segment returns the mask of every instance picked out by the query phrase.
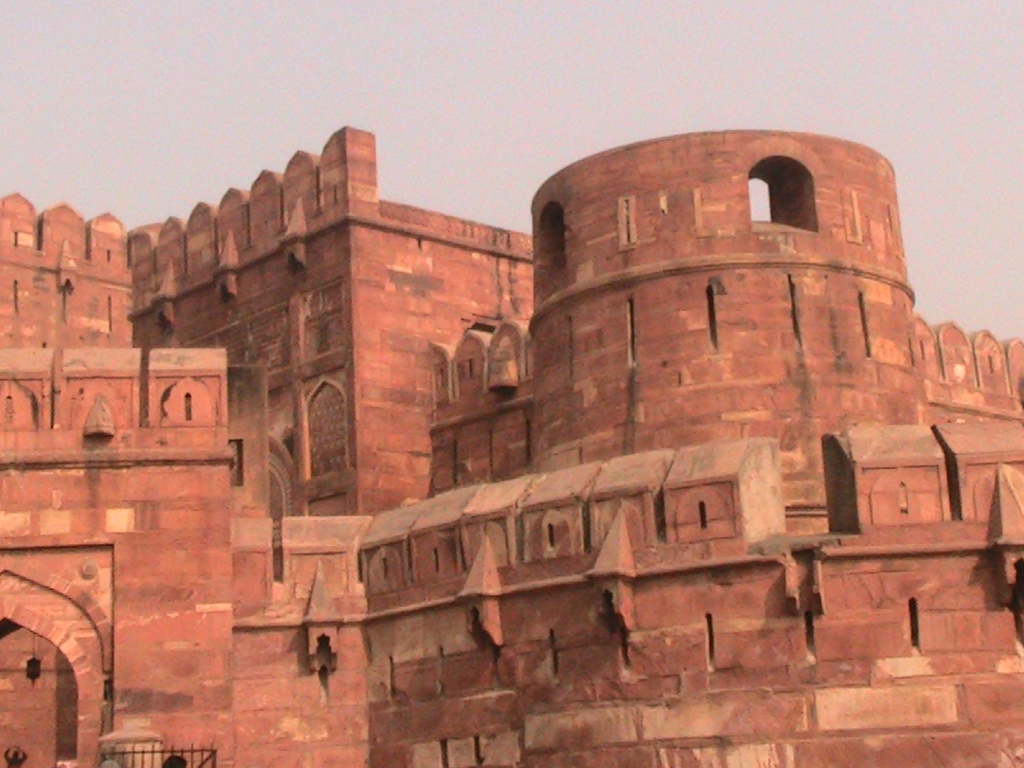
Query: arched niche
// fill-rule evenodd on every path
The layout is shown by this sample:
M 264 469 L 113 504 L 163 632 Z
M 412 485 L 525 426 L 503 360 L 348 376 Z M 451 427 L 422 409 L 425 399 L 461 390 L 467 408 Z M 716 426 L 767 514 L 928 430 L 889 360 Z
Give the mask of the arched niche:
M 333 381 L 325 379 L 318 383 L 308 398 L 306 408 L 307 416 L 310 478 L 344 470 L 348 467 L 348 421 L 347 398 L 341 386 Z
M 452 355 L 448 348 L 437 344 L 431 344 L 430 351 L 430 358 L 433 394 L 435 407 L 444 407 L 453 402 L 457 397 L 454 391 L 454 378 L 452 370 Z
M 367 577 L 367 587 L 369 592 L 376 594 L 391 592 L 400 588 L 403 584 L 402 571 L 403 573 L 401 554 L 397 546 L 392 545 L 378 547 L 370 556 Z
M 944 380 L 953 384 L 960 384 L 968 386 L 976 386 L 977 378 L 976 371 L 974 367 L 974 358 L 970 342 L 963 330 L 953 323 L 946 323 L 935 328 L 940 352 Z
M 4 431 L 21 431 L 38 429 L 40 424 L 40 405 L 39 400 L 35 393 L 23 384 L 15 380 L 0 381 L 0 425 Z
M 983 391 L 1000 395 L 1009 395 L 1006 358 L 1003 347 L 989 331 L 982 331 L 975 334 L 972 339 L 974 354 L 974 361 L 977 372 L 979 386 Z
M 570 282 L 569 278 L 567 252 L 567 229 L 564 207 L 558 201 L 550 201 L 542 208 L 534 226 L 534 257 L 536 288 L 534 293 L 539 297 L 547 297 L 567 287 Z
M 915 366 L 927 380 L 940 381 L 942 377 L 941 358 L 938 352 L 935 336 L 930 326 L 919 316 L 915 316 L 913 326 L 913 336 L 910 342 L 912 346 L 912 356 Z
M 460 399 L 482 392 L 487 374 L 486 370 L 487 352 L 491 335 L 472 330 L 465 333 L 456 350 L 453 364 L 455 372 L 456 390 Z
M 295 492 L 295 469 L 285 447 L 271 437 L 270 442 L 268 469 L 268 500 L 269 512 L 272 522 L 272 569 L 274 582 L 284 581 L 284 559 L 282 530 L 284 518 L 299 515 L 297 496 Z
M 161 395 L 159 421 L 160 426 L 187 427 L 201 427 L 217 425 L 217 410 L 214 400 L 205 384 L 189 377 L 168 386 Z

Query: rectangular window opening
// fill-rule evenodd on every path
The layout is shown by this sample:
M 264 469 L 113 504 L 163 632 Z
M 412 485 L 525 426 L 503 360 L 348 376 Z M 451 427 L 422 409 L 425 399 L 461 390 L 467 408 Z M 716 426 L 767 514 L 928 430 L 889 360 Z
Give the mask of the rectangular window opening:
M 107 332 L 108 336 L 113 334 L 113 316 L 112 297 L 108 296 L 106 301 L 107 309 L 107 321 L 108 327 Z
M 15 316 L 20 314 L 19 299 L 19 284 L 17 280 L 15 280 L 12 285 L 13 301 L 13 307 Z

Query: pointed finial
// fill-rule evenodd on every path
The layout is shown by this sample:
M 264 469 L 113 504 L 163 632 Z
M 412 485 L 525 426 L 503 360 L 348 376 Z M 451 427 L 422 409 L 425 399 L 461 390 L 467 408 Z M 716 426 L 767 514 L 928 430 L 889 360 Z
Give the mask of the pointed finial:
M 502 591 L 501 581 L 493 548 L 489 538 L 485 535 L 474 560 L 460 595 L 467 597 L 477 596 L 494 597 L 501 595 Z
M 158 288 L 155 295 L 156 299 L 174 299 L 177 293 L 177 282 L 173 262 L 168 262 L 162 274 Z
M 330 595 L 328 588 L 322 560 L 318 560 L 306 607 L 305 619 L 310 620 L 334 614 L 334 602 Z
M 287 228 L 283 239 L 297 238 L 307 234 L 307 225 L 303 207 L 300 199 L 296 201 L 295 205 L 289 218 Z
M 620 510 L 616 515 L 601 547 L 599 554 L 589 575 L 594 576 L 621 576 L 631 578 L 636 577 L 636 566 L 631 541 L 623 512 Z
M 239 259 L 237 247 L 233 233 L 229 230 L 223 242 L 218 258 L 218 265 L 220 269 L 231 269 L 236 268 L 239 264 Z

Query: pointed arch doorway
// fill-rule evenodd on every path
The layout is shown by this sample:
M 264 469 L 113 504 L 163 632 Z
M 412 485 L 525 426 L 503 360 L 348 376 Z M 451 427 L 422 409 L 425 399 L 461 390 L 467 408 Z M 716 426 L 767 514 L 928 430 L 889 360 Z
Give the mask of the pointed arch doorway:
M 0 620 L 0 715 L 3 723 L 0 751 L 18 748 L 27 756 L 24 766 L 52 766 L 78 759 L 78 686 L 72 666 L 66 655 L 50 641 L 7 618 Z
M 109 621 L 92 606 L 86 607 L 46 582 L 46 576 L 41 574 L 35 579 L 5 569 L 0 575 L 0 740 L 0 755 L 10 747 L 20 747 L 27 755 L 22 768 L 49 768 L 59 763 L 76 762 L 81 766 L 95 763 L 104 719 L 104 683 L 109 665 L 109 643 L 100 639 L 110 632 Z

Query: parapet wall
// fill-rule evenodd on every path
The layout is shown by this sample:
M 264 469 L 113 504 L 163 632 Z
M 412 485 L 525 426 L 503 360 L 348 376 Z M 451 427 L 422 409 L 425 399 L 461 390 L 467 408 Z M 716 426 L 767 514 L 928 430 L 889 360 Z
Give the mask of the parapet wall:
M 69 205 L 59 204 L 39 213 L 29 201 L 16 193 L 0 199 L 0 317 L 3 326 L 0 337 L 5 347 L 83 346 L 127 347 L 131 345 L 131 327 L 128 319 L 132 276 L 124 228 L 114 216 L 104 214 L 87 222 Z
M 103 461 L 120 452 L 122 461 L 144 458 L 138 451 L 211 450 L 228 457 L 227 365 L 224 350 L 154 350 L 144 357 L 137 349 L 70 348 L 66 349 L 0 349 L 0 399 L 3 405 L 4 430 L 0 433 L 6 465 L 40 461 L 39 452 L 67 454 L 63 460 L 80 463 L 102 456 Z
M 365 631 L 369 662 L 371 764 L 436 767 L 460 764 L 553 766 L 600 765 L 746 765 L 748 760 L 783 768 L 883 764 L 896 758 L 916 767 L 937 748 L 964 766 L 990 766 L 1021 743 L 1009 734 L 1021 724 L 1017 712 L 1003 703 L 1021 694 L 1019 572 L 1024 566 L 1024 431 L 1020 425 L 951 425 L 858 428 L 830 439 L 825 452 L 833 533 L 807 538 L 785 536 L 781 455 L 774 440 L 749 440 L 643 453 L 493 484 L 463 488 L 373 518 L 360 547 L 368 604 Z
M 331 136 L 318 156 L 299 150 L 291 159 L 282 173 L 263 170 L 248 190 L 228 189 L 218 205 L 198 203 L 186 220 L 172 217 L 163 224 L 137 228 L 130 233 L 129 244 L 136 283 L 135 306 L 137 312 L 162 299 L 169 299 L 215 280 L 228 295 L 235 291 L 233 276 L 240 266 L 285 249 L 298 267 L 306 263 L 306 238 L 347 219 L 406 230 L 417 236 L 461 243 L 466 246 L 529 258 L 530 241 L 522 234 L 378 199 L 375 135 L 346 126 Z

